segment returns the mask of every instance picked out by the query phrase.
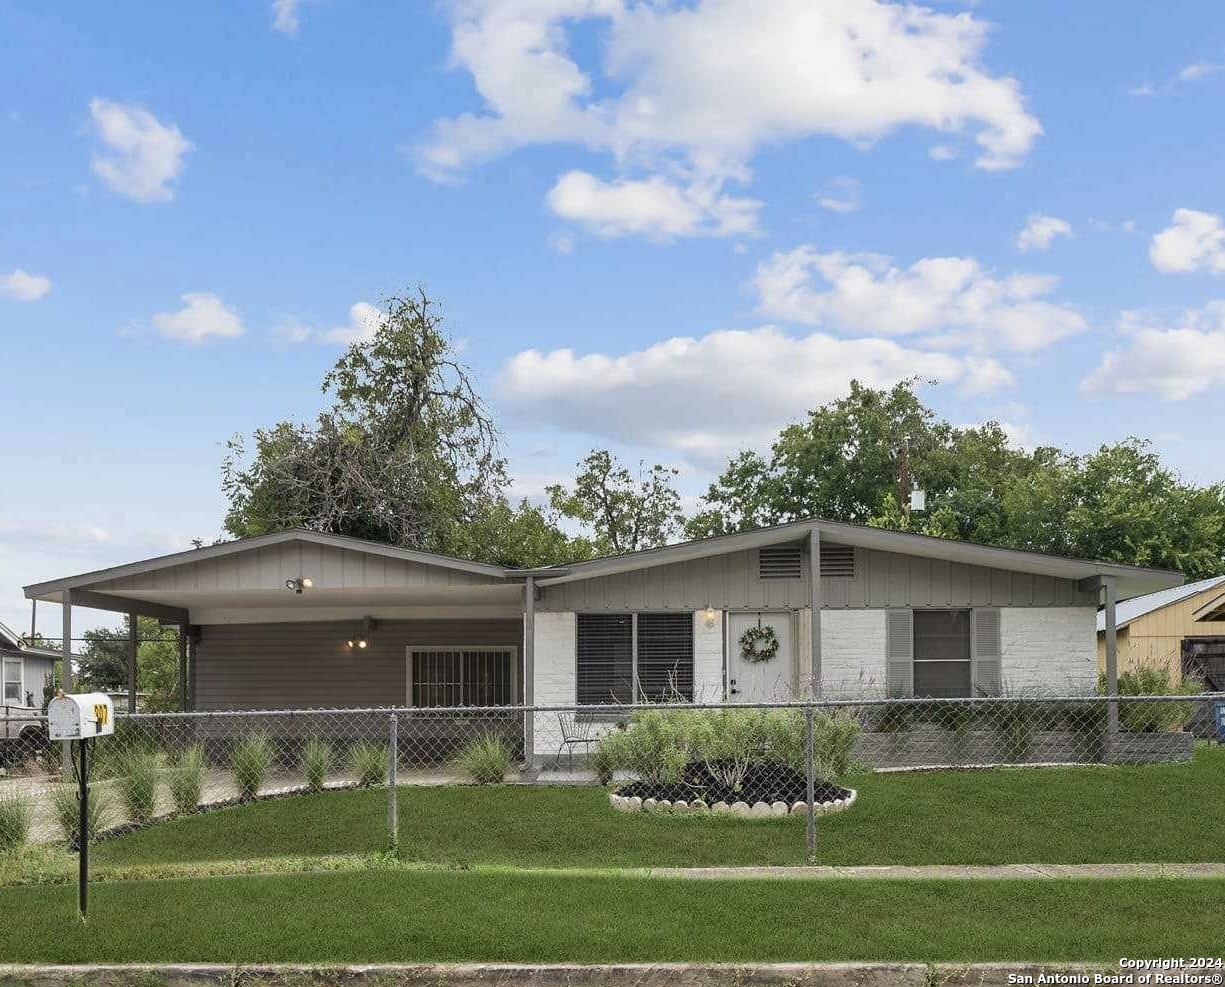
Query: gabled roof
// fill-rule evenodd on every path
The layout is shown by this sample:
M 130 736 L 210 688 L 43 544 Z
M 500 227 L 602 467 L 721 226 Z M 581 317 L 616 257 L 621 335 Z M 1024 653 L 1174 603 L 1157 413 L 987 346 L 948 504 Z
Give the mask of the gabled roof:
M 0 648 L 8 652 L 18 652 L 44 658 L 60 658 L 60 653 L 51 649 L 27 645 L 21 636 L 5 624 L 0 621 Z
M 1206 591 L 1225 585 L 1225 576 L 1217 576 L 1191 583 L 1174 587 L 1134 598 L 1118 605 L 1116 611 L 1116 628 L 1121 629 L 1137 619 L 1165 607 L 1182 602 Z M 1105 612 L 1099 612 L 1097 616 L 1097 631 L 1102 632 L 1105 628 Z
M 47 599 L 64 590 L 83 588 L 107 581 L 173 567 L 187 563 L 206 561 L 293 541 L 310 543 L 475 574 L 498 579 L 506 578 L 503 567 L 401 548 L 363 539 L 302 529 L 291 529 L 285 531 L 250 537 L 120 565 L 26 586 L 23 592 L 28 599 Z

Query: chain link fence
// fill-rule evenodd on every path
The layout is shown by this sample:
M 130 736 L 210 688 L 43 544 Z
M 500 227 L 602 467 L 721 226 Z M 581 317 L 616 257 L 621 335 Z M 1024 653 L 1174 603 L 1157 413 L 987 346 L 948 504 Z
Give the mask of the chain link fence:
M 804 817 L 811 852 L 817 817 L 853 804 L 855 771 L 1069 764 L 1178 762 L 1191 759 L 1196 738 L 1217 738 L 1225 692 L 1192 695 L 1024 697 L 820 701 L 764 704 L 696 704 L 330 709 L 119 715 L 114 736 L 94 742 L 96 829 L 144 824 L 166 815 L 266 797 L 336 788 L 386 786 L 389 835 L 395 835 L 399 785 L 484 783 L 601 784 L 610 789 L 610 810 Z M 76 838 L 76 803 L 71 764 L 64 766 L 62 744 L 48 742 L 43 715 L 11 709 L 0 718 L 0 807 L 22 804 L 33 841 Z

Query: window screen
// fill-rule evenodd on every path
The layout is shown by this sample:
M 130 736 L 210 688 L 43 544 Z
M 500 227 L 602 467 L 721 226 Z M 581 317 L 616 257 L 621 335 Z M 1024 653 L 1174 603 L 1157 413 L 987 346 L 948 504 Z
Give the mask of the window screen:
M 970 612 L 966 610 L 914 610 L 913 615 L 914 653 L 914 695 L 922 697 L 970 697 L 971 690 Z
M 693 698 L 693 615 L 688 613 L 671 614 L 638 614 L 637 619 L 637 663 L 640 700 L 651 702 L 681 699 L 691 702 Z
M 630 703 L 633 699 L 633 617 L 629 614 L 578 614 L 577 619 L 577 701 L 581 704 L 595 705 L 613 703 Z

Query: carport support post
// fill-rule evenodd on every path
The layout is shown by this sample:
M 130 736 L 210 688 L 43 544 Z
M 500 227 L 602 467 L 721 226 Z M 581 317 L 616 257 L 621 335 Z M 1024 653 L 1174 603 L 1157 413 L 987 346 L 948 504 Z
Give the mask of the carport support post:
M 809 686 L 810 696 L 815 699 L 820 694 L 822 653 L 821 640 L 821 618 L 822 594 L 820 570 L 820 530 L 814 527 L 809 533 L 808 542 L 810 581 L 810 594 L 809 603 L 811 611 L 810 680 Z
M 189 625 L 185 622 L 178 625 L 178 694 L 180 711 L 187 711 L 188 707 L 187 656 Z
M 524 734 L 524 758 L 526 771 L 530 772 L 534 763 L 534 712 L 531 708 L 534 704 L 534 629 L 536 594 L 535 577 L 528 575 L 525 580 L 524 611 L 524 690 L 523 703 L 525 707 Z
M 1117 628 L 1116 615 L 1117 593 L 1115 576 L 1102 576 L 1101 583 L 1103 592 L 1104 618 L 1106 691 L 1108 696 L 1118 696 L 1117 639 Z M 1119 727 L 1119 711 L 1117 701 L 1109 701 L 1107 705 L 1107 750 L 1111 752 Z
M 74 679 L 71 661 L 72 623 L 72 612 L 71 591 L 63 590 L 61 594 L 62 616 L 62 653 L 61 688 L 66 693 L 73 693 Z M 62 772 L 71 767 L 73 754 L 70 741 L 63 741 L 62 748 L 61 773 L 66 781 L 69 777 Z
M 127 662 L 128 713 L 133 715 L 136 711 L 138 633 L 138 615 L 129 611 L 128 615 L 129 635 Z

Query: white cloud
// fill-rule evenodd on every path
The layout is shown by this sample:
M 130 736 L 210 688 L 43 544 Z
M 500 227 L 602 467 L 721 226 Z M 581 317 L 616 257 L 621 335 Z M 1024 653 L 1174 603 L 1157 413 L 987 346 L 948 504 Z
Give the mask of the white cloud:
M 843 176 L 830 179 L 815 195 L 818 205 L 827 210 L 840 214 L 845 214 L 857 211 L 862 205 L 861 183 L 855 179 Z
M 570 349 L 522 351 L 504 364 L 499 380 L 500 402 L 521 422 L 676 450 L 697 463 L 717 464 L 739 447 L 766 444 L 779 427 L 806 411 L 845 392 L 848 380 L 855 377 L 873 386 L 888 386 L 914 374 L 981 389 L 984 382 L 974 376 L 998 374 L 995 369 L 948 354 L 911 349 L 890 340 L 866 338 L 845 340 L 818 332 L 798 339 L 769 325 L 749 331 L 716 331 L 700 338 L 676 337 L 625 354 L 577 353 Z
M 383 318 L 383 312 L 375 305 L 365 302 L 357 302 L 350 307 L 348 324 L 329 327 L 312 327 L 290 319 L 279 328 L 278 333 L 283 339 L 293 343 L 313 342 L 346 345 L 353 343 L 372 339 Z
M 1175 327 L 1153 326 L 1146 313 L 1127 313 L 1122 321 L 1122 329 L 1129 337 L 1125 346 L 1107 352 L 1099 365 L 1081 384 L 1081 393 L 1089 397 L 1100 397 L 1112 394 L 1152 393 L 1168 401 L 1182 401 L 1225 381 L 1225 300 L 1218 300 L 1184 313 Z
M 1180 69 L 1173 77 L 1158 85 L 1148 81 L 1131 87 L 1128 91 L 1131 95 L 1146 97 L 1171 94 L 1184 84 L 1199 82 L 1211 77 L 1225 70 L 1225 62 L 1217 62 L 1209 60 L 1201 60 L 1189 64 Z
M 976 165 L 991 170 L 1017 166 L 1041 132 L 1040 122 L 1026 111 L 1018 81 L 991 72 L 983 62 L 988 26 L 972 15 L 870 0 L 815 4 L 808 0 L 773 0 L 766 18 L 755 0 L 700 0 L 694 3 L 640 3 L 629 0 L 449 0 L 453 66 L 469 72 L 483 105 L 479 111 L 436 121 L 432 134 L 415 150 L 419 168 L 437 181 L 452 180 L 469 166 L 529 145 L 568 144 L 609 152 L 622 174 L 640 184 L 662 175 L 670 185 L 700 183 L 718 200 L 723 182 L 749 182 L 749 162 L 764 145 L 818 135 L 834 136 L 862 148 L 904 127 L 920 126 L 977 144 Z M 599 82 L 570 52 L 573 33 L 599 31 L 604 55 Z M 722 224 L 709 218 L 707 224 L 683 223 L 682 228 L 704 233 Z M 936 156 L 945 157 L 953 148 L 946 141 Z
M 1149 256 L 1154 267 L 1165 273 L 1189 273 L 1201 271 L 1216 274 L 1225 274 L 1225 224 L 1218 214 L 1183 208 L 1174 211 L 1171 225 L 1154 236 L 1151 242 Z
M 246 331 L 237 313 L 223 304 L 215 294 L 204 292 L 182 294 L 183 307 L 176 311 L 156 314 L 150 320 L 154 330 L 165 337 L 198 344 L 210 338 L 232 338 L 242 335 Z
M 611 238 L 629 235 L 642 235 L 659 239 L 687 236 L 719 236 L 756 233 L 759 201 L 719 194 L 720 183 L 695 183 L 683 188 L 660 175 L 642 180 L 621 179 L 605 182 L 583 171 L 574 170 L 564 174 L 547 194 L 547 202 L 554 215 L 577 223 L 599 236 Z
M 566 234 L 555 234 L 550 237 L 548 242 L 555 250 L 564 255 L 569 255 L 573 252 L 575 244 L 573 238 Z
M 0 275 L 0 295 L 24 302 L 37 301 L 49 293 L 52 285 L 50 279 L 44 276 L 31 274 L 20 268 L 16 268 L 7 274 Z
M 1066 220 L 1052 216 L 1040 214 L 1033 214 L 1028 217 L 1025 225 L 1017 235 L 1016 246 L 1022 251 L 1043 251 L 1049 249 L 1057 237 L 1073 237 L 1073 229 Z
M 297 33 L 299 26 L 299 10 L 302 0 L 273 0 L 272 5 L 273 22 L 272 26 L 273 30 L 292 36 Z
M 1036 350 L 1088 328 L 1083 317 L 1073 306 L 1044 300 L 1058 284 L 1055 277 L 1022 273 L 996 279 L 973 258 L 947 257 L 923 258 L 904 270 L 893 265 L 888 257 L 873 254 L 819 253 L 813 246 L 802 246 L 787 252 L 778 252 L 759 265 L 753 282 L 759 296 L 759 310 L 772 317 L 844 332 L 888 335 L 927 334 L 939 345 L 968 346 L 978 349 Z
M 96 135 L 108 150 L 94 154 L 91 163 L 92 171 L 113 190 L 129 198 L 142 202 L 170 201 L 175 193 L 171 185 L 182 170 L 184 156 L 195 147 L 173 124 L 163 124 L 143 107 L 96 98 L 89 105 Z
M 1225 70 L 1225 63 L 1206 61 L 1199 61 L 1188 65 L 1180 70 L 1177 77 L 1179 81 L 1198 81 L 1209 77 Z

